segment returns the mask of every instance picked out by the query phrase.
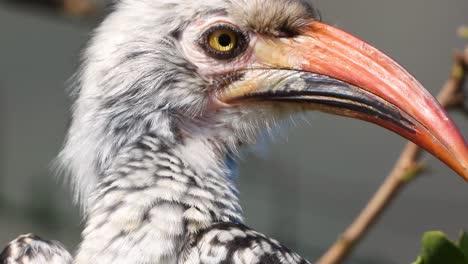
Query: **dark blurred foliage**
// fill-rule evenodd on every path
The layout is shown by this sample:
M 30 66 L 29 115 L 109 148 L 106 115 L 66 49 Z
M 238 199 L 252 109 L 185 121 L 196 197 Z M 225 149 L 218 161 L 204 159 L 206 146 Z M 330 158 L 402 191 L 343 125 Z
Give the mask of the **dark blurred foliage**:
M 99 17 L 103 14 L 105 9 L 107 9 L 103 7 L 105 6 L 103 2 L 95 0 L 3 0 L 5 4 L 16 7 L 20 8 L 31 9 L 35 9 L 40 11 L 47 12 L 52 15 L 57 16 L 69 16 L 77 18 L 81 18 L 84 20 L 88 20 L 93 21 Z
M 33 6 L 34 7 L 38 7 L 46 9 L 50 11 L 58 11 L 63 9 L 64 7 L 64 1 L 62 0 L 4 0 L 6 3 L 14 5 L 20 5 L 23 7 L 29 7 Z

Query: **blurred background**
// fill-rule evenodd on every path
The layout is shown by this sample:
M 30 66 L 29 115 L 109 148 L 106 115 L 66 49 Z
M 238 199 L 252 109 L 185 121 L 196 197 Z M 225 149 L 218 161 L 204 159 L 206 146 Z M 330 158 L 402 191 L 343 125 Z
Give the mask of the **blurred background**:
M 78 66 L 80 52 L 87 42 L 91 31 L 104 16 L 103 2 L 88 2 L 84 0 L 65 0 L 66 4 L 61 6 L 59 0 L 0 0 L 0 248 L 19 234 L 33 232 L 50 239 L 60 240 L 71 250 L 75 249 L 80 239 L 81 223 L 77 206 L 73 205 L 69 190 L 51 170 L 51 163 L 60 149 L 69 120 L 69 103 L 65 91 L 67 81 Z M 312 112 L 304 124 L 299 124 L 281 133 L 279 139 L 269 140 L 256 152 L 247 152 L 240 161 L 239 180 L 242 201 L 248 225 L 281 241 L 311 260 L 317 259 L 333 242 L 364 206 L 391 168 L 405 143 L 403 139 L 378 127 L 358 121 Z M 360 0 L 347 1 L 331 0 L 313 0 L 321 11 L 324 21 L 334 24 L 366 40 L 391 56 L 413 73 L 433 94 L 437 93 L 449 74 L 453 51 L 464 47 L 466 43 L 456 38 L 456 28 L 468 22 L 468 1 L 464 0 L 404 0 L 382 1 Z M 444 230 L 454 239 L 462 229 L 468 229 L 468 185 L 433 157 L 426 156 L 427 171 L 399 195 L 396 201 L 358 247 L 347 263 L 409 263 L 418 255 L 422 233 L 431 229 Z M 459 113 L 452 113 L 464 134 L 468 138 L 468 118 Z

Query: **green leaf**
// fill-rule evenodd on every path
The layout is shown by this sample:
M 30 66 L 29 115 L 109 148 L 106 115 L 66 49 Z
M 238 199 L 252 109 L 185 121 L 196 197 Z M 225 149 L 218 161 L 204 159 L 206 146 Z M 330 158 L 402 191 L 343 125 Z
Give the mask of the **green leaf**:
M 423 245 L 423 249 L 422 258 L 424 264 L 468 264 L 468 262 L 461 250 L 441 232 L 437 231 L 429 231 L 424 234 L 422 241 Z
M 468 233 L 466 232 L 462 232 L 462 234 L 459 240 L 459 242 L 458 244 L 460 249 L 464 254 L 466 259 L 468 260 Z
M 415 261 L 410 264 L 424 264 L 424 262 L 421 256 L 419 256 Z

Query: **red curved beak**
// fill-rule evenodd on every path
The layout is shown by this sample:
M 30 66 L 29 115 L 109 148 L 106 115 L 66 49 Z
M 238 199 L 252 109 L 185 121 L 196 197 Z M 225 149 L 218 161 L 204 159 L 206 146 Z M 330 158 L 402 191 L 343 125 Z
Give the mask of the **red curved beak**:
M 387 128 L 412 141 L 437 157 L 468 181 L 468 147 L 457 127 L 437 101 L 414 77 L 389 57 L 363 41 L 335 27 L 319 22 L 313 22 L 298 36 L 293 38 L 275 39 L 267 38 L 258 40 L 254 48 L 254 55 L 263 68 L 267 67 L 271 71 L 281 72 L 275 75 L 279 76 L 276 82 L 274 74 L 268 74 L 263 79 L 256 76 L 255 85 L 252 85 L 252 79 L 245 77 L 243 82 L 249 81 L 249 88 L 232 89 L 221 99 L 229 103 L 241 100 L 284 101 L 306 105 L 311 104 L 313 108 L 368 121 Z M 298 76 L 298 72 L 314 74 L 307 77 Z M 289 69 L 291 78 L 284 76 L 284 69 Z M 293 86 L 293 79 L 300 79 L 300 85 Z

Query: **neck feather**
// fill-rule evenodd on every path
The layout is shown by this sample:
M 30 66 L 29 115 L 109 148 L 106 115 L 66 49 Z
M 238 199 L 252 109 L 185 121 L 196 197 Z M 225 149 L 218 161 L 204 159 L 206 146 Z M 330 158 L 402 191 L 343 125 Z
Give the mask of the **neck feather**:
M 83 233 L 84 239 L 79 252 L 77 263 L 89 261 L 91 259 L 96 262 L 105 261 L 116 251 L 120 251 L 120 256 L 124 256 L 121 251 L 125 249 L 129 259 L 159 259 L 166 262 L 171 256 L 177 258 L 183 249 L 183 245 L 187 238 L 216 222 L 225 221 L 242 222 L 241 209 L 237 195 L 237 191 L 231 179 L 231 175 L 225 164 L 215 160 L 219 153 L 206 142 L 190 141 L 179 143 L 167 142 L 153 135 L 146 135 L 130 146 L 122 148 L 115 160 L 105 174 L 95 191 L 89 203 L 91 206 L 88 211 L 86 228 Z M 146 246 L 135 246 L 139 243 Z M 139 250 L 144 249 L 143 255 Z M 139 252 L 132 252 L 137 248 Z M 95 259 L 99 255 L 99 261 Z

